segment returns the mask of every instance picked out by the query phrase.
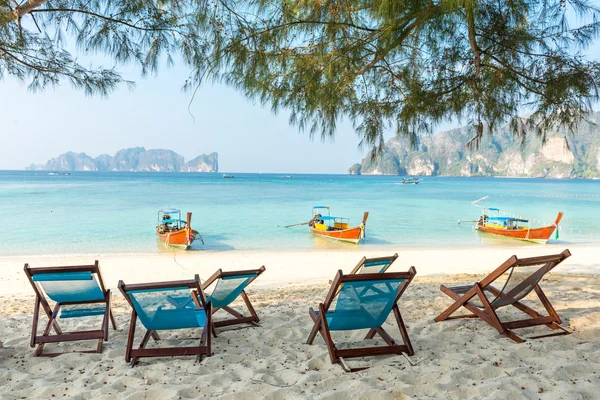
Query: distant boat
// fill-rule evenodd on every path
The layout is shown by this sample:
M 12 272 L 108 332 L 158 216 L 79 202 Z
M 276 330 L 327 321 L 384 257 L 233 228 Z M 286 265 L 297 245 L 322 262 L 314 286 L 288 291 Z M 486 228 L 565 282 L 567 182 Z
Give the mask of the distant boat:
M 543 227 L 531 228 L 527 226 L 520 225 L 520 223 L 528 223 L 529 221 L 525 219 L 499 216 L 499 209 L 495 208 L 483 208 L 483 213 L 477 222 L 476 229 L 482 232 L 501 236 L 515 239 L 543 244 L 547 242 L 556 230 L 556 238 L 558 238 L 558 226 L 563 216 L 564 212 L 559 212 L 553 225 Z M 496 216 L 488 216 L 485 211 L 490 211 L 495 212 Z
M 369 213 L 365 211 L 362 223 L 356 227 L 349 227 L 349 219 L 344 217 L 330 216 L 330 207 L 324 206 L 313 206 L 313 217 L 309 223 L 309 227 L 314 234 L 330 239 L 358 244 L 365 235 L 365 226 Z
M 417 178 L 403 178 L 402 184 L 418 184 L 421 180 Z
M 191 212 L 187 212 L 186 222 L 180 219 L 180 212 L 178 209 L 170 208 L 159 210 L 156 230 L 157 237 L 167 246 L 171 246 L 184 249 L 188 249 L 199 234 L 199 232 L 191 228 Z
M 46 175 L 53 176 L 69 176 L 72 174 L 69 172 L 50 172 Z
M 223 173 L 222 178 L 235 178 L 235 176 L 231 175 L 224 174 Z
M 293 178 L 293 176 L 291 175 L 287 175 L 285 176 L 284 177 L 284 178 L 289 179 Z

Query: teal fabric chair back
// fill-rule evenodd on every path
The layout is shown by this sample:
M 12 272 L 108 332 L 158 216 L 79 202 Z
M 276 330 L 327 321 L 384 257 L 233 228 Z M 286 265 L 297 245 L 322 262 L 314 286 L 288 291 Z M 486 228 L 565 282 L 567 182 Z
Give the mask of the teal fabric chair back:
M 175 288 L 169 288 L 138 290 L 132 290 L 125 292 L 129 297 L 142 324 L 149 330 L 166 330 L 186 328 L 200 328 L 204 327 L 206 320 L 206 310 L 197 307 L 192 299 L 189 287 L 177 287 Z
M 42 274 L 34 274 L 31 279 L 40 286 L 48 298 L 58 303 L 89 302 L 102 301 L 106 298 L 94 274 L 88 271 L 82 272 L 61 272 Z M 72 318 L 88 316 L 103 315 L 106 309 L 106 304 L 99 304 L 65 305 L 61 307 L 60 318 Z
M 397 297 L 400 284 L 404 282 L 404 279 L 388 279 L 386 280 L 377 280 L 345 282 L 338 293 L 334 310 L 327 312 L 326 318 L 330 330 L 349 330 L 381 327 L 390 313 L 395 303 Z
M 389 266 L 393 263 L 395 259 L 390 260 L 389 258 L 385 260 L 367 261 L 362 266 L 359 271 L 360 274 L 381 273 L 385 272 Z
M 66 272 L 60 273 L 36 274 L 32 276 L 33 281 L 38 283 L 49 298 L 58 303 L 78 302 L 104 300 L 104 295 L 94 275 L 90 272 Z
M 252 274 L 248 274 L 222 277 L 218 279 L 214 289 L 210 295 L 207 295 L 207 301 L 211 301 L 213 309 L 225 307 L 232 303 L 248 285 L 252 280 L 258 276 L 257 272 Z

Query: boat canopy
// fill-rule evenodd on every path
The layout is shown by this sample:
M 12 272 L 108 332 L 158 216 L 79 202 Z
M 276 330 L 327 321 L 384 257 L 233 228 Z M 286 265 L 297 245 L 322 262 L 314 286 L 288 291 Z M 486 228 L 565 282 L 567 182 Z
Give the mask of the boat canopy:
M 313 209 L 320 209 L 318 208 L 326 209 L 330 209 L 330 207 L 326 206 L 313 206 Z
M 178 213 L 180 212 L 180 210 L 172 208 L 167 208 L 166 209 L 162 209 L 159 211 L 165 214 Z
M 486 209 L 489 209 L 487 210 L 496 211 L 501 211 L 497 208 L 490 207 Z
M 506 222 L 510 221 L 521 222 L 529 222 L 528 220 L 515 218 L 509 217 L 487 217 L 486 220 L 491 221 Z
M 325 221 L 329 220 L 342 219 L 347 219 L 346 217 L 328 216 L 321 216 L 317 218 L 317 219 Z

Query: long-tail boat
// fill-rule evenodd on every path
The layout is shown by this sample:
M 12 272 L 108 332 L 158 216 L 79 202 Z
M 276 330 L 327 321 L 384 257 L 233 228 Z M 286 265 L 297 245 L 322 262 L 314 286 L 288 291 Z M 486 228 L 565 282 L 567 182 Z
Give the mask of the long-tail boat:
M 158 211 L 158 223 L 156 229 L 157 237 L 167 246 L 171 246 L 184 249 L 188 249 L 196 238 L 199 233 L 191 228 L 191 212 L 187 212 L 186 222 L 180 219 L 180 210 L 172 208 L 163 209 Z
M 365 226 L 369 213 L 365 211 L 362 222 L 359 226 L 353 227 L 349 227 L 349 219 L 344 217 L 330 216 L 330 207 L 324 206 L 315 206 L 313 209 L 313 217 L 309 223 L 309 228 L 313 233 L 322 237 L 339 241 L 350 242 L 355 244 L 359 244 L 360 240 L 364 238 L 365 234 Z
M 559 212 L 553 225 L 541 227 L 533 228 L 529 226 L 529 221 L 524 219 L 500 216 L 499 214 L 500 210 L 496 208 L 483 208 L 483 213 L 477 222 L 476 229 L 482 232 L 516 239 L 544 244 L 551 238 L 552 234 L 556 231 L 556 238 L 558 238 L 558 226 L 563 216 L 563 212 Z M 487 215 L 485 211 L 494 212 L 497 214 L 493 216 Z M 528 223 L 527 227 L 521 224 Z

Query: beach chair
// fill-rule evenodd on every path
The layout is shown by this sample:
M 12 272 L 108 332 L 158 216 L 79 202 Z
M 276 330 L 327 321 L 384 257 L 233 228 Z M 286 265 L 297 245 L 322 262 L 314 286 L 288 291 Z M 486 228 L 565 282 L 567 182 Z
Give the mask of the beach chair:
M 203 290 L 207 291 L 214 283 L 214 288 L 207 296 L 207 301 L 211 301 L 213 314 L 221 309 L 234 317 L 232 318 L 213 322 L 213 336 L 217 336 L 216 328 L 221 327 L 245 323 L 257 326 L 260 320 L 251 303 L 244 289 L 266 270 L 263 265 L 259 269 L 251 270 L 230 271 L 224 272 L 220 269 L 217 271 L 203 283 Z M 241 296 L 251 316 L 245 316 L 228 306 L 239 297 Z
M 351 274 L 376 273 L 384 273 L 398 257 L 397 253 L 393 255 L 385 257 L 369 258 L 363 257 L 350 273 Z
M 42 355 L 45 344 L 71 341 L 90 340 L 99 340 L 95 351 L 84 351 L 101 353 L 103 341 L 108 340 L 109 332 L 108 322 L 110 318 L 114 330 L 116 325 L 111 308 L 111 297 L 110 290 L 105 288 L 100 271 L 98 260 L 93 265 L 32 268 L 25 263 L 24 271 L 32 286 L 35 294 L 34 312 L 30 344 L 32 348 L 38 345 L 33 355 L 38 356 Z M 63 332 L 57 320 L 58 316 L 63 319 L 72 318 L 88 317 L 89 316 L 103 316 L 101 328 L 97 330 L 90 330 L 70 332 Z M 41 336 L 37 334 L 39 320 L 40 306 L 48 317 L 48 321 Z M 49 299 L 56 303 L 51 309 Z M 49 356 L 55 356 L 61 353 L 43 354 Z M 56 334 L 50 334 L 52 329 Z
M 119 289 L 132 308 L 131 320 L 126 348 L 125 360 L 134 367 L 140 357 L 154 357 L 196 355 L 199 362 L 203 355 L 211 356 L 211 336 L 212 322 L 211 303 L 205 298 L 199 276 L 195 275 L 194 280 L 188 280 L 150 283 L 125 284 L 121 279 L 118 284 Z M 151 336 L 156 341 L 161 339 L 156 331 L 169 330 L 190 329 L 201 328 L 202 332 L 198 346 L 151 348 L 145 348 Z M 146 330 L 138 349 L 133 349 L 137 319 L 139 319 Z
M 559 254 L 519 259 L 514 255 L 499 267 L 479 282 L 466 286 L 451 287 L 441 286 L 441 291 L 456 301 L 435 319 L 436 323 L 448 319 L 478 317 L 496 328 L 500 334 L 507 336 L 516 342 L 521 343 L 526 340 L 515 334 L 514 329 L 544 325 L 558 332 L 532 337 L 531 339 L 567 334 L 571 333 L 559 324 L 563 322 L 538 284 L 546 274 L 571 255 L 568 249 Z M 531 318 L 505 322 L 501 321 L 496 311 L 500 308 L 512 305 L 526 314 Z M 547 311 L 548 316 L 544 316 L 520 301 L 533 291 Z M 451 316 L 454 312 L 463 307 L 472 313 L 468 315 Z M 506 281 L 502 284 L 501 290 L 491 285 L 501 277 L 506 277 Z
M 319 310 L 309 309 L 309 314 L 314 323 L 306 343 L 311 345 L 319 331 L 328 348 L 331 363 L 339 363 L 346 372 L 354 372 L 365 368 L 350 368 L 343 359 L 347 358 L 406 353 L 413 356 L 414 352 L 397 304 L 398 301 L 416 274 L 416 268 L 412 267 L 406 272 L 344 275 L 340 269 L 336 275 L 324 302 L 319 304 Z M 376 333 L 385 341 L 386 345 L 381 346 L 338 349 L 332 339 L 331 331 L 359 330 L 368 329 L 365 339 L 373 339 Z M 393 312 L 404 344 L 399 344 L 384 330 L 383 325 L 387 318 Z

